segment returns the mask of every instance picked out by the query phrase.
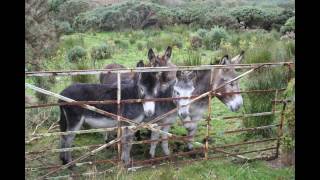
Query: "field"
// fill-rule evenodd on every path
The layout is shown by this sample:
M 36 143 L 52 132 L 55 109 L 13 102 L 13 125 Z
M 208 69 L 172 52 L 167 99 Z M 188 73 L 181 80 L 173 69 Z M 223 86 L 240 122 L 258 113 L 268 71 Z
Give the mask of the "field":
M 263 48 L 268 47 L 267 52 L 272 52 L 271 58 L 277 61 L 288 61 L 292 56 L 290 46 L 291 40 L 280 40 L 279 32 L 253 31 L 245 31 L 241 32 L 227 31 L 229 37 L 228 41 L 222 43 L 216 50 L 208 49 L 203 45 L 193 50 L 190 39 L 199 29 L 189 29 L 184 26 L 171 26 L 161 30 L 157 29 L 133 30 L 95 33 L 76 33 L 62 37 L 56 54 L 48 58 L 43 65 L 48 70 L 63 70 L 84 68 L 85 69 L 102 69 L 106 64 L 117 63 L 130 67 L 134 67 L 138 60 L 142 59 L 147 63 L 147 52 L 149 47 L 153 47 L 156 52 L 162 54 L 168 45 L 173 46 L 172 62 L 179 65 L 188 65 L 196 63 L 193 59 L 199 59 L 201 64 L 215 63 L 227 52 L 232 56 L 237 55 L 241 49 L 245 49 L 247 54 L 243 63 L 248 63 L 260 53 L 262 59 L 264 54 L 260 52 Z M 239 164 L 233 162 L 234 158 L 226 159 L 217 159 L 206 162 L 197 162 L 193 164 L 164 165 L 158 166 L 154 169 L 142 169 L 132 173 L 106 174 L 95 177 L 88 177 L 91 179 L 103 177 L 107 179 L 294 179 L 294 167 L 280 167 L 272 168 L 268 162 L 260 161 L 251 163 Z M 251 140 L 264 139 L 260 136 L 247 137 L 245 133 L 237 133 L 230 135 L 222 134 L 226 130 L 230 130 L 244 127 L 241 119 L 223 120 L 214 117 L 240 115 L 245 112 L 242 107 L 236 114 L 232 112 L 217 99 L 212 101 L 212 116 L 210 136 L 213 140 L 210 145 L 214 146 Z M 57 107 L 49 107 L 47 108 L 26 110 L 26 127 L 29 135 L 35 129 L 36 125 L 43 121 L 45 122 L 37 129 L 37 133 L 45 132 L 52 124 L 58 120 L 59 112 Z M 84 80 L 88 82 L 99 82 L 97 76 L 91 76 L 87 78 L 75 79 L 68 77 L 56 77 L 54 80 L 44 77 L 46 83 L 50 82 L 50 90 L 57 93 L 73 82 Z M 58 148 L 59 138 L 49 137 L 26 146 L 26 151 L 51 148 Z M 103 143 L 103 138 L 101 134 L 86 134 L 77 136 L 74 147 Z M 39 166 L 59 164 L 58 154 L 50 153 L 30 162 L 26 166 Z M 104 43 L 111 52 L 111 57 L 94 60 L 90 55 L 90 50 Z M 87 52 L 85 56 L 80 62 L 69 62 L 67 53 L 75 46 L 82 46 Z M 230 152 L 238 152 L 274 146 L 275 140 L 265 144 L 247 145 L 229 149 Z M 148 145 L 134 145 L 132 153 L 134 159 L 143 159 L 148 151 Z M 96 156 L 88 158 L 84 161 L 92 161 L 110 158 L 114 158 L 116 152 L 113 147 L 107 151 L 103 151 Z M 107 169 L 109 165 L 99 164 L 100 165 L 82 166 L 78 168 L 77 173 L 100 171 Z M 201 142 L 205 136 L 205 121 L 198 125 L 199 129 L 195 140 Z M 185 135 L 187 131 L 179 125 L 179 119 L 176 124 L 171 130 L 172 134 Z M 171 150 L 182 151 L 185 145 L 177 146 L 174 142 L 170 143 Z M 240 81 L 241 89 L 246 90 L 246 77 Z M 74 157 L 81 156 L 85 151 L 72 152 Z M 157 146 L 157 156 L 162 156 L 161 146 Z M 25 82 L 34 83 L 37 78 L 28 78 Z M 35 93 L 27 88 L 26 93 L 32 97 Z M 40 174 L 36 172 L 29 172 L 31 178 Z M 46 102 L 55 102 L 57 99 L 49 98 Z M 249 156 L 253 157 L 261 154 L 252 152 Z M 266 46 L 264 42 L 273 43 L 274 46 Z M 275 117 L 273 123 L 277 123 L 279 119 Z M 68 171 L 63 171 L 58 175 L 64 175 Z M 273 151 L 265 151 L 264 155 L 271 153 Z M 276 137 L 274 133 L 269 137 Z M 185 157 L 179 159 L 191 159 Z

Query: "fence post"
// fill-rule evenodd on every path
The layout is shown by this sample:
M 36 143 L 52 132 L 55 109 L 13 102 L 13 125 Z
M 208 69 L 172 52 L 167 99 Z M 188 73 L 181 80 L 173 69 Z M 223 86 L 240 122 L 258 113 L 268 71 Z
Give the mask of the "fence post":
M 121 125 L 122 125 L 120 117 L 121 109 L 120 100 L 121 102 L 121 73 L 118 72 L 117 75 L 117 116 L 118 114 L 117 119 L 118 123 L 117 134 L 117 138 L 121 138 L 122 133 L 121 130 Z M 121 148 L 122 144 L 122 141 L 120 140 L 117 145 L 118 147 L 118 158 L 120 166 L 122 166 L 121 163 L 121 158 L 122 146 Z
M 208 156 L 209 142 L 210 129 L 211 125 L 210 127 L 211 117 L 211 104 L 212 94 L 211 92 L 208 96 L 208 110 L 207 123 L 205 143 L 205 159 L 208 160 Z M 211 91 L 212 91 L 212 87 L 213 75 L 213 68 L 209 71 L 211 71 L 210 76 L 210 83 L 209 81 L 210 86 L 209 86 Z
M 272 113 L 275 113 L 276 109 L 277 102 L 278 90 L 275 91 L 275 96 L 272 110 Z
M 284 101 L 283 100 L 283 105 L 281 113 L 280 122 L 280 124 L 278 130 L 278 138 L 277 142 L 276 151 L 275 158 L 278 158 L 279 157 L 280 147 L 281 137 L 283 133 L 283 129 L 284 117 L 284 112 L 286 108 L 287 103 Z

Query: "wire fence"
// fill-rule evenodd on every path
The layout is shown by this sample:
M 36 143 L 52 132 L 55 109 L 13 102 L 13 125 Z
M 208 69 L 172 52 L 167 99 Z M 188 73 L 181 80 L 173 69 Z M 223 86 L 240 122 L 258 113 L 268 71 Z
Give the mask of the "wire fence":
M 49 179 L 56 178 L 54 179 L 73 177 L 81 175 L 67 175 L 52 177 L 49 176 L 73 165 L 79 166 L 98 164 L 104 164 L 108 163 L 114 166 L 121 165 L 120 156 L 121 152 L 122 136 L 121 136 L 123 128 L 128 128 L 135 132 L 144 128 L 164 134 L 169 138 L 161 138 L 157 140 L 146 140 L 130 142 L 132 144 L 149 144 L 156 141 L 160 142 L 165 140 L 169 140 L 175 142 L 190 142 L 193 138 L 189 136 L 181 136 L 160 130 L 160 127 L 168 125 L 159 123 L 160 120 L 177 111 L 177 107 L 162 115 L 148 122 L 137 123 L 132 120 L 122 117 L 119 111 L 121 105 L 127 103 L 140 103 L 146 101 L 143 99 L 129 99 L 121 100 L 121 73 L 149 72 L 155 72 L 185 70 L 211 70 L 211 75 L 214 68 L 223 68 L 250 69 L 233 79 L 207 92 L 192 97 L 190 104 L 195 102 L 203 98 L 209 98 L 208 117 L 204 120 L 206 132 L 202 142 L 193 141 L 193 143 L 200 146 L 188 152 L 179 152 L 173 153 L 169 156 L 164 156 L 150 159 L 140 160 L 132 160 L 130 169 L 134 169 L 138 166 L 149 166 L 156 162 L 167 160 L 171 162 L 180 163 L 186 160 L 173 160 L 178 157 L 190 156 L 192 154 L 204 154 L 204 158 L 188 160 L 186 162 L 201 160 L 207 160 L 226 157 L 233 157 L 241 160 L 250 161 L 257 159 L 273 159 L 278 157 L 281 137 L 283 132 L 284 112 L 288 101 L 277 98 L 278 94 L 286 89 L 273 89 L 253 90 L 225 93 L 226 94 L 255 93 L 275 93 L 275 99 L 268 103 L 273 103 L 273 110 L 270 112 L 263 112 L 233 116 L 219 116 L 213 117 L 211 113 L 215 109 L 211 109 L 211 100 L 215 97 L 217 90 L 232 82 L 237 80 L 261 68 L 283 66 L 291 67 L 294 64 L 290 62 L 282 62 L 280 63 L 248 64 L 223 65 L 185 66 L 171 68 L 165 67 L 143 68 L 128 69 L 130 68 L 114 69 L 60 71 L 26 72 L 26 78 L 31 77 L 56 76 L 69 76 L 89 74 L 112 73 L 117 73 L 117 100 L 91 101 L 76 101 L 58 94 L 27 83 L 26 87 L 38 92 L 66 101 L 62 103 L 39 104 L 26 106 L 25 109 L 41 108 L 55 106 L 62 106 L 69 105 L 78 106 L 114 119 L 118 121 L 117 127 L 61 132 L 49 132 L 52 127 L 57 127 L 56 124 L 51 125 L 47 133 L 28 133 L 26 136 L 26 144 L 31 144 L 42 138 L 72 134 L 83 134 L 103 132 L 117 131 L 117 137 L 108 143 L 66 148 L 55 149 L 49 148 L 25 152 L 26 157 L 26 161 L 33 161 L 49 153 L 69 152 L 73 151 L 88 150 L 83 155 L 65 165 L 45 165 L 37 167 L 26 167 L 26 172 L 48 170 L 41 178 Z M 235 129 L 217 132 L 212 132 L 211 123 L 211 119 L 222 119 L 226 120 L 237 119 L 256 116 L 267 116 L 280 114 L 280 121 L 276 124 L 250 128 L 245 128 Z M 223 136 L 240 132 L 255 131 L 261 129 L 269 129 L 272 128 L 277 128 L 277 137 L 267 139 L 217 145 L 209 141 L 211 136 L 219 134 Z M 117 148 L 117 158 L 82 162 L 83 160 L 96 154 L 106 148 L 112 146 Z M 247 151 L 237 152 L 228 152 L 227 148 L 240 146 L 274 142 L 275 140 L 277 145 L 264 148 Z M 92 105 L 98 104 L 118 104 L 118 110 L 117 114 L 104 111 Z M 242 155 L 257 152 L 269 151 L 273 150 L 272 156 L 250 158 Z M 189 97 L 182 97 L 178 98 L 157 98 L 148 100 L 149 101 L 171 101 L 175 99 L 191 98 Z M 276 109 L 276 104 L 283 104 L 281 111 Z M 95 172 L 99 174 L 113 171 L 114 170 L 108 169 L 101 172 Z M 122 121 L 131 124 L 128 126 L 122 125 Z M 193 121 L 183 122 L 186 123 L 192 123 Z M 86 172 L 83 176 L 90 175 Z

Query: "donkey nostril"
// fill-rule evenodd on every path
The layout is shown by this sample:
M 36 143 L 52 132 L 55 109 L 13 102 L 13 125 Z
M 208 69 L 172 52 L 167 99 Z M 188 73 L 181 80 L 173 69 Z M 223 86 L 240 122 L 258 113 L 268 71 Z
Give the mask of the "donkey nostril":
M 187 114 L 185 113 L 181 113 L 179 114 L 181 118 L 185 119 L 187 116 Z
M 149 117 L 152 116 L 153 112 L 152 114 L 152 111 L 147 111 L 146 115 Z

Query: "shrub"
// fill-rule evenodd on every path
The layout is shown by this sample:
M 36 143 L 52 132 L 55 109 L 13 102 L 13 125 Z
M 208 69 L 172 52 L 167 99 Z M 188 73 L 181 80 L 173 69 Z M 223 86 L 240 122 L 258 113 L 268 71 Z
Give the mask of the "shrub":
M 196 34 L 197 35 L 192 35 L 190 38 L 190 43 L 192 48 L 195 49 L 200 48 L 202 45 L 202 38 L 200 36 Z
M 141 49 L 142 51 L 145 45 L 143 42 L 139 41 L 138 43 L 137 41 L 137 49 L 141 51 Z
M 204 43 L 207 49 L 215 49 L 219 48 L 220 44 L 222 40 L 223 39 L 227 40 L 229 37 L 229 35 L 225 29 L 221 27 L 216 26 L 209 31 L 204 39 Z
M 94 46 L 91 50 L 91 57 L 96 60 L 105 59 L 110 58 L 112 54 L 112 50 L 110 46 L 109 46 L 105 43 L 102 44 L 98 46 Z
M 129 40 L 130 44 L 134 44 L 136 41 L 137 40 L 132 38 Z
M 90 75 L 75 75 L 77 76 L 72 76 L 71 79 L 73 83 L 91 83 L 95 81 L 97 79 L 94 76 Z M 85 70 L 90 69 L 91 65 L 89 61 L 87 59 L 83 58 L 81 59 L 77 62 L 77 63 L 73 65 L 74 69 L 81 70 Z
M 271 30 L 272 27 L 276 27 L 280 21 L 280 24 L 282 20 L 281 11 L 280 13 L 278 9 L 269 9 L 265 8 L 263 9 L 258 7 L 252 6 L 244 6 L 242 7 L 235 8 L 231 11 L 231 15 L 235 17 L 236 18 L 238 22 L 243 22 L 245 26 L 245 27 L 252 28 L 262 28 L 267 30 Z
M 68 51 L 67 55 L 67 59 L 71 62 L 76 62 L 85 57 L 87 53 L 87 51 L 85 49 L 80 46 L 75 46 L 75 47 Z
M 294 33 L 295 29 L 295 16 L 290 18 L 289 18 L 283 26 L 281 27 L 280 31 L 283 35 L 284 34 L 287 32 L 293 31 Z
M 74 20 L 77 15 L 83 12 L 85 12 L 89 10 L 90 8 L 89 3 L 85 2 L 86 1 L 74 0 L 69 0 L 67 1 L 66 1 L 60 5 L 59 4 L 59 8 L 57 16 L 58 20 L 62 21 L 66 21 L 70 23 L 73 23 Z
M 91 28 L 98 30 L 106 31 L 124 28 L 143 28 L 151 26 L 161 26 L 167 24 L 172 24 L 171 20 L 172 14 L 170 10 L 167 7 L 156 4 L 150 2 L 136 1 L 127 1 L 122 3 L 111 5 L 113 6 L 100 7 L 93 10 L 82 13 L 77 16 L 75 20 L 75 25 L 80 31 L 85 31 Z
M 288 164 L 292 164 L 293 158 L 293 157 L 289 155 L 294 151 L 295 145 L 295 78 L 292 78 L 288 84 L 286 91 L 284 92 L 285 96 L 285 99 L 291 100 L 292 102 L 287 104 L 284 114 L 284 129 L 283 127 L 284 133 L 282 139 L 282 153 L 283 151 L 285 156 L 286 154 L 288 158 L 287 161 Z
M 198 29 L 196 33 L 202 38 L 204 38 L 208 32 L 208 30 L 200 28 L 201 29 Z
M 209 28 L 213 26 L 221 26 L 234 29 L 234 28 L 238 28 L 239 25 L 238 24 L 237 19 L 232 16 L 226 13 L 222 13 L 218 12 L 220 13 L 215 13 L 203 14 L 203 16 L 200 20 L 199 23 L 202 27 Z
M 61 35 L 64 34 L 68 35 L 74 32 L 74 31 L 69 22 L 65 21 L 59 22 L 61 21 L 56 21 L 55 24 L 57 32 L 58 33 Z
M 70 36 L 65 39 L 62 39 L 61 43 L 63 44 L 61 46 L 67 49 L 68 50 L 69 50 L 76 46 L 80 46 L 83 47 L 84 45 L 84 40 L 83 36 Z
M 66 0 L 49 0 L 48 2 L 49 10 L 53 12 L 58 13 L 60 9 L 60 7 L 64 2 L 65 4 Z

